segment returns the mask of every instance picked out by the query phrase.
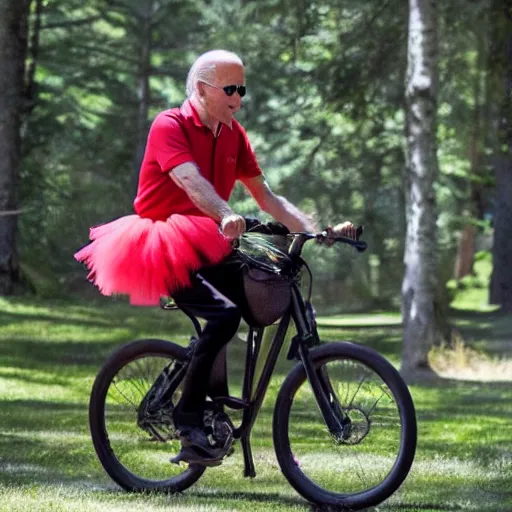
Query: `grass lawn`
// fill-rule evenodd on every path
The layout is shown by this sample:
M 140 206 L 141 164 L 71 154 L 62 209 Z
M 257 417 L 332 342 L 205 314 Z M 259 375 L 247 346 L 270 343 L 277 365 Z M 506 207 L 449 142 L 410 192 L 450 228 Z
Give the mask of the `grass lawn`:
M 304 511 L 312 509 L 286 482 L 277 465 L 271 441 L 271 420 L 274 401 L 280 384 L 291 367 L 283 355 L 252 437 L 257 476 L 254 480 L 243 478 L 243 463 L 240 449 L 220 467 L 207 470 L 197 484 L 182 495 L 173 496 L 129 494 L 114 486 L 99 464 L 90 441 L 87 413 L 89 394 L 95 375 L 108 354 L 115 348 L 132 339 L 151 337 L 170 339 L 185 345 L 191 330 L 188 322 L 181 313 L 130 307 L 120 302 L 103 300 L 94 304 L 42 301 L 29 298 L 0 300 L 0 511 L 104 511 L 233 510 Z M 437 378 L 411 388 L 417 411 L 419 434 L 417 455 L 410 475 L 397 493 L 374 510 L 409 512 L 447 511 L 512 512 L 512 384 L 505 380 L 493 381 L 492 373 L 487 380 Z M 401 345 L 400 319 L 395 315 L 366 316 L 362 319 L 352 315 L 346 322 L 341 318 L 322 318 L 320 333 L 323 341 L 348 339 L 374 347 L 398 365 Z M 461 311 L 455 318 L 465 338 L 480 350 L 489 350 L 493 357 L 512 351 L 512 321 L 494 312 Z M 244 345 L 235 341 L 230 348 L 234 392 L 238 389 L 243 361 Z

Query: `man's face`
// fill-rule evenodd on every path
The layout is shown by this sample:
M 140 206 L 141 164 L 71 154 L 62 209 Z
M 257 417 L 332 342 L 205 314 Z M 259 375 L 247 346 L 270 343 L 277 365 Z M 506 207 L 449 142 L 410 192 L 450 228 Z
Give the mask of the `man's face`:
M 215 79 L 211 82 L 220 87 L 218 88 L 203 84 L 204 98 L 204 103 L 209 117 L 217 120 L 231 126 L 233 116 L 241 107 L 242 99 L 236 90 L 232 96 L 228 96 L 222 88 L 229 85 L 245 85 L 244 67 L 235 63 L 220 63 L 216 65 L 216 70 Z

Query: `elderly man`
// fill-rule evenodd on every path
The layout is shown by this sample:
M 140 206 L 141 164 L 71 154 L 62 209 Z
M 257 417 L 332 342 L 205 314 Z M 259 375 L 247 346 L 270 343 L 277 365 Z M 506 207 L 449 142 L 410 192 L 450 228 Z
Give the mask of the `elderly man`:
M 247 229 L 244 217 L 234 212 L 227 203 L 236 181 L 240 180 L 263 210 L 291 231 L 312 231 L 316 230 L 301 211 L 284 198 L 273 193 L 266 182 L 244 130 L 234 117 L 242 105 L 242 99 L 246 93 L 244 66 L 240 58 L 231 52 L 216 50 L 201 55 L 192 66 L 187 79 L 187 99 L 181 107 L 161 112 L 152 124 L 140 173 L 138 192 L 134 204 L 136 215 L 123 217 L 91 231 L 91 243 L 74 256 L 92 269 L 90 276 L 103 293 L 128 293 L 134 304 L 153 304 L 166 291 L 185 312 L 206 319 L 206 325 L 196 344 L 184 382 L 182 396 L 175 410 L 175 420 L 182 445 L 181 460 L 207 465 L 217 463 L 225 454 L 225 447 L 211 446 L 203 429 L 204 404 L 213 363 L 223 346 L 231 340 L 237 331 L 241 318 L 249 314 L 243 289 L 242 272 L 227 240 L 239 237 Z M 356 231 L 350 221 L 329 229 L 335 233 L 353 237 Z

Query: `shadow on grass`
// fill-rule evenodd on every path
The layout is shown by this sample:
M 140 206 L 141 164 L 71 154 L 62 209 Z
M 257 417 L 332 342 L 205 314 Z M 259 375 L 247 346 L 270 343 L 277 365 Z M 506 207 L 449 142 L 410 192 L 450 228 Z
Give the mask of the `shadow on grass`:
M 440 512 L 461 511 L 460 506 L 454 505 L 442 505 L 431 503 L 412 503 L 408 504 L 392 505 L 385 506 L 383 510 L 395 511 L 399 512 L 400 511 L 412 512 L 413 511 L 420 511 L 424 510 L 430 512 Z
M 499 310 L 493 311 L 485 311 L 465 310 L 450 308 L 449 312 L 449 316 L 456 319 L 459 318 L 463 319 L 465 318 L 477 321 L 490 320 L 496 320 L 507 317 L 507 313 L 505 313 Z
M 106 319 L 80 319 L 50 314 L 46 315 L 42 314 L 22 314 L 3 312 L 0 315 L 0 326 L 4 326 L 20 322 L 48 322 L 66 325 L 72 324 L 73 325 L 87 326 L 107 328 L 112 323 L 112 319 L 104 318 Z
M 88 403 L 80 403 L 58 402 L 42 400 L 27 400 L 0 400 L 0 408 L 2 415 L 0 424 L 3 431 L 20 433 L 31 432 L 36 436 L 41 432 L 51 432 L 55 433 L 72 431 L 76 433 L 89 435 L 88 426 Z M 0 439 L 4 439 L 4 434 L 0 434 Z
M 99 367 L 101 364 L 114 349 L 122 345 L 122 341 L 118 340 L 91 343 L 70 341 L 54 342 L 36 339 L 18 339 L 14 342 L 6 341 L 0 341 L 0 367 L 7 367 L 43 371 L 60 367 L 57 374 L 78 376 L 85 373 L 77 370 L 76 366 L 83 366 L 87 368 L 86 374 L 90 374 L 92 367 Z

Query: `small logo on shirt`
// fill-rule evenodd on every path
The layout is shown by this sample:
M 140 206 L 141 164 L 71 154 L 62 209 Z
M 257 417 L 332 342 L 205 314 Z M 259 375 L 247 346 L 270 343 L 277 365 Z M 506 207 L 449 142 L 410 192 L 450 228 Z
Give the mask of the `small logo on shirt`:
M 228 156 L 226 159 L 227 166 L 228 165 L 234 165 L 236 162 L 236 158 L 231 156 Z

